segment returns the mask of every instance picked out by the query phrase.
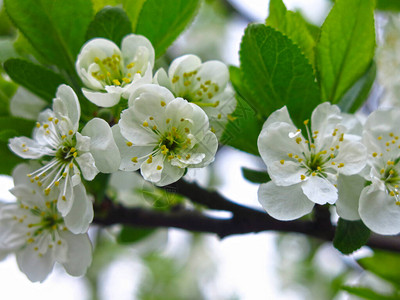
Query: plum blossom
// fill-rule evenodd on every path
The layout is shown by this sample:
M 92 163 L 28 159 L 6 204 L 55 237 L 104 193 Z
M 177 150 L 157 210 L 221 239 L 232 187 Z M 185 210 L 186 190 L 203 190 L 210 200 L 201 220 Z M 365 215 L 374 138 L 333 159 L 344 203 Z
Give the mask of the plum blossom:
M 153 78 L 155 82 L 167 88 L 173 93 L 175 97 L 181 97 L 201 107 L 206 113 L 210 122 L 211 130 L 220 138 L 228 121 L 228 117 L 234 110 L 236 106 L 236 100 L 234 96 L 234 92 L 228 84 L 229 80 L 229 72 L 227 66 L 219 61 L 209 61 L 202 63 L 199 57 L 192 55 L 185 55 L 175 59 L 171 64 L 167 74 L 164 69 L 159 69 Z
M 129 103 L 130 107 L 122 112 L 119 124 L 113 127 L 113 134 L 121 153 L 121 164 L 120 169 L 126 171 L 134 171 L 140 168 L 142 176 L 147 180 L 161 186 L 177 181 L 184 173 L 186 168 L 198 168 L 206 166 L 213 161 L 218 145 L 217 137 L 209 129 L 209 124 L 207 116 L 201 108 L 181 98 L 175 98 L 169 90 L 157 85 L 145 85 L 138 88 L 130 98 Z
M 366 163 L 366 151 L 365 146 L 350 135 L 346 135 L 347 129 L 344 123 L 338 107 L 327 103 L 323 103 L 316 107 L 311 116 L 311 130 L 308 125 L 309 119 L 304 122 L 307 133 L 307 139 L 302 135 L 301 130 L 296 127 L 291 120 L 286 106 L 272 113 L 265 123 L 258 139 L 258 146 L 260 154 L 267 167 L 271 181 L 260 186 L 258 193 L 259 201 L 267 212 L 275 218 L 282 220 L 289 220 L 298 218 L 310 212 L 315 204 L 334 204 L 339 196 L 336 185 L 339 174 L 352 175 L 361 171 Z
M 95 104 L 102 107 L 112 107 L 120 101 L 121 96 L 127 99 L 134 88 L 142 84 L 151 83 L 152 79 L 152 71 L 154 63 L 154 50 L 149 40 L 143 36 L 131 34 L 122 39 L 121 50 L 116 44 L 109 40 L 104 38 L 96 38 L 88 41 L 82 48 L 76 62 L 76 69 L 85 87 L 82 91 L 85 97 Z
M 367 149 L 367 163 L 370 171 L 364 178 L 372 183 L 363 188 L 359 200 L 358 212 L 361 219 L 371 230 L 379 234 L 392 235 L 400 233 L 400 163 L 400 142 L 399 138 L 400 134 L 400 108 L 388 110 L 379 110 L 370 114 L 364 127 L 363 137 L 363 141 Z M 351 209 L 347 209 L 344 213 L 351 213 Z
M 17 166 L 13 172 L 15 186 L 10 190 L 17 198 L 17 202 L 2 204 L 0 208 L 0 254 L 15 253 L 18 265 L 22 272 L 33 282 L 45 280 L 56 262 L 60 263 L 70 275 L 77 276 L 83 275 L 90 264 L 92 259 L 92 246 L 86 233 L 73 234 L 68 228 L 67 220 L 63 218 L 57 210 L 57 193 L 54 189 L 49 193 L 44 193 L 43 189 L 30 181 L 26 174 L 33 170 L 32 165 L 22 164 Z M 75 187 L 79 193 L 85 194 L 85 190 L 81 184 Z M 93 216 L 93 212 L 89 209 L 86 214 Z M 79 210 L 83 207 L 77 207 L 73 210 Z
M 87 201 L 83 199 L 78 199 L 80 194 L 74 193 L 74 188 L 81 183 L 81 173 L 85 179 L 91 181 L 99 172 L 110 173 L 118 169 L 120 162 L 120 156 L 109 126 L 104 120 L 97 118 L 90 120 L 79 134 L 78 130 L 80 115 L 80 106 L 76 95 L 70 86 L 61 85 L 57 91 L 56 97 L 53 101 L 53 109 L 47 109 L 40 114 L 33 135 L 33 139 L 26 137 L 16 137 L 9 140 L 9 147 L 16 154 L 23 158 L 41 160 L 42 166 L 27 174 L 31 181 L 36 183 L 39 187 L 43 187 L 45 193 L 49 194 L 55 187 L 59 192 L 57 207 L 64 218 L 71 210 L 75 201 Z

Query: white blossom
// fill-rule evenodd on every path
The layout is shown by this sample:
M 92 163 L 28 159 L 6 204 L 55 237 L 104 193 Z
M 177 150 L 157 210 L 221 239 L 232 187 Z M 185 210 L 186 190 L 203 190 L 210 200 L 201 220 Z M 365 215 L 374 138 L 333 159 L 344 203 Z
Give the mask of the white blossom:
M 92 247 L 87 234 L 73 234 L 66 226 L 67 220 L 62 217 L 56 208 L 57 194 L 54 190 L 48 194 L 35 184 L 31 183 L 25 173 L 32 171 L 32 166 L 22 164 L 17 166 L 13 173 L 15 187 L 10 190 L 17 198 L 17 202 L 0 205 L 0 252 L 4 254 L 15 253 L 18 265 L 22 272 L 32 281 L 43 281 L 52 270 L 55 262 L 61 263 L 70 275 L 77 276 L 83 275 L 90 264 L 92 259 Z M 74 187 L 80 193 L 85 194 L 85 190 L 81 184 Z M 93 216 L 93 211 L 89 210 L 85 213 Z M 81 207 L 76 207 L 75 209 L 81 209 Z
M 367 162 L 370 169 L 369 174 L 364 177 L 372 183 L 362 190 L 359 201 L 358 213 L 365 225 L 375 232 L 381 234 L 386 234 L 391 235 L 400 233 L 400 198 L 399 194 L 400 190 L 400 143 L 399 139 L 400 135 L 400 109 L 379 110 L 372 113 L 368 118 L 365 125 L 363 135 L 363 141 L 367 148 Z
M 311 121 L 311 131 L 308 125 L 308 119 L 304 122 L 307 132 L 307 139 L 302 135 L 301 130 L 296 128 L 291 120 L 286 107 L 272 113 L 265 123 L 258 139 L 258 146 L 260 154 L 266 165 L 272 181 L 261 185 L 258 193 L 260 202 L 268 213 L 277 219 L 288 220 L 298 218 L 310 212 L 315 204 L 334 204 L 339 196 L 335 185 L 339 174 L 352 175 L 361 171 L 366 163 L 366 150 L 364 145 L 358 142 L 356 138 L 346 135 L 347 129 L 342 122 L 342 117 L 337 106 L 324 103 L 316 107 L 312 114 Z
M 56 97 L 53 101 L 53 110 L 47 109 L 41 113 L 33 133 L 33 139 L 26 137 L 16 137 L 9 140 L 9 147 L 14 153 L 25 159 L 40 159 L 44 166 L 27 174 L 31 181 L 44 188 L 46 194 L 56 187 L 60 189 L 57 206 L 64 217 L 70 212 L 75 201 L 85 201 L 74 194 L 74 189 L 81 181 L 81 173 L 86 180 L 92 180 L 99 172 L 110 173 L 118 169 L 120 162 L 120 156 L 109 126 L 104 120 L 97 118 L 90 120 L 79 134 L 78 130 L 80 115 L 80 107 L 77 97 L 74 92 L 69 86 L 61 85 L 58 89 Z
M 154 50 L 149 40 L 143 36 L 131 34 L 122 39 L 121 50 L 116 44 L 109 40 L 104 38 L 96 38 L 88 41 L 82 48 L 76 62 L 76 69 L 85 87 L 82 90 L 86 98 L 95 104 L 102 107 L 112 107 L 120 101 L 121 96 L 127 99 L 134 88 L 142 84 L 151 83 L 152 79 L 152 70 L 154 63 Z
M 236 106 L 236 100 L 234 96 L 234 92 L 228 84 L 229 80 L 229 72 L 227 66 L 219 61 L 209 61 L 202 63 L 199 57 L 192 55 L 185 55 L 175 59 L 171 64 L 167 74 L 164 69 L 158 70 L 154 77 L 155 82 L 167 88 L 177 97 L 181 97 L 201 107 L 207 114 L 210 122 L 211 130 L 220 138 L 228 121 L 228 117 L 234 110 Z
M 14 95 L 11 99 L 10 104 L 10 111 L 13 116 L 19 117 L 31 120 L 36 120 L 39 114 L 46 106 L 46 102 L 28 90 L 20 86 Z
M 197 168 L 206 166 L 213 161 L 218 145 L 217 138 L 209 129 L 209 124 L 207 116 L 201 108 L 181 98 L 175 98 L 169 90 L 157 85 L 145 85 L 137 89 L 132 96 L 129 103 L 130 107 L 122 112 L 119 124 L 113 127 L 114 136 L 121 153 L 121 170 L 130 171 L 141 169 L 141 173 L 145 179 L 161 186 L 174 182 L 183 176 L 186 168 Z

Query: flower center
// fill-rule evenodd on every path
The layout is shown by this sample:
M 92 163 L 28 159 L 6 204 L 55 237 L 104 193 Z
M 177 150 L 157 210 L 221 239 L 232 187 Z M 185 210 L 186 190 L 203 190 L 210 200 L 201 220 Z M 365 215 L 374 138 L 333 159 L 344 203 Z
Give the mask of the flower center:
M 220 91 L 219 85 L 214 82 L 210 80 L 202 81 L 202 77 L 198 76 L 196 78 L 197 70 L 194 70 L 190 72 L 185 72 L 182 77 L 178 76 L 174 76 L 171 81 L 174 86 L 174 91 L 176 92 L 176 96 L 181 97 L 201 107 L 217 107 L 220 102 L 218 101 L 211 102 L 212 98 Z M 177 84 L 179 84 L 179 88 L 175 88 Z
M 94 62 L 98 65 L 99 70 L 91 73 L 91 75 L 102 83 L 103 86 L 110 85 L 120 86 L 122 87 L 132 82 L 133 78 L 132 74 L 136 73 L 141 74 L 141 70 L 136 70 L 134 62 L 129 63 L 124 68 L 123 62 L 119 54 L 114 54 L 110 57 L 107 57 L 102 60 L 95 56 Z M 125 73 L 125 69 L 127 70 Z

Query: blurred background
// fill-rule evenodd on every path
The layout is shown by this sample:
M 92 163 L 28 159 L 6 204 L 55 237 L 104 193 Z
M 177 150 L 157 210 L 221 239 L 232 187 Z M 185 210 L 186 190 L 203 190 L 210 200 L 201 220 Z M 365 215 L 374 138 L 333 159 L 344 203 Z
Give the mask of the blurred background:
M 349 256 L 342 255 L 329 244 L 297 234 L 280 234 L 269 232 L 228 237 L 222 240 L 212 235 L 204 235 L 172 229 L 143 230 L 136 241 L 116 241 L 116 234 L 121 229 L 117 226 L 104 230 L 94 226 L 89 231 L 94 247 L 93 263 L 85 277 L 75 278 L 66 275 L 61 267 L 57 267 L 44 283 L 32 283 L 19 271 L 14 256 L 7 257 L 0 265 L 0 299 L 72 299 L 76 300 L 91 299 L 191 300 L 202 299 L 218 300 L 297 299 L 348 299 L 352 297 L 339 289 L 344 284 L 356 284 L 368 286 L 384 292 L 393 288 L 379 278 L 365 271 L 356 263 L 355 258 L 371 255 L 371 250 L 366 247 Z M 176 57 L 188 53 L 196 54 L 204 60 L 217 59 L 231 65 L 239 65 L 238 50 L 245 27 L 251 22 L 264 22 L 268 14 L 268 0 L 205 0 L 194 22 L 157 63 L 157 67 L 166 66 Z M 214 187 L 231 200 L 261 209 L 257 199 L 257 185 L 248 182 L 242 177 L 241 168 L 265 169 L 260 159 L 224 146 L 218 153 L 215 163 L 207 169 L 190 172 L 185 176 L 187 180 L 196 180 L 201 184 Z M 380 45 L 377 52 L 378 75 L 369 104 L 373 108 L 378 105 L 378 99 L 382 99 L 382 105 L 395 105 L 399 88 L 397 84 L 399 76 L 398 51 L 400 23 L 397 16 L 389 13 L 378 13 L 377 18 L 377 32 Z M 328 0 L 283 0 L 289 10 L 300 11 L 311 24 L 321 25 L 333 3 Z M 5 43 L 16 35 L 2 8 L 0 15 L 0 43 Z M 138 204 L 143 198 L 127 200 L 124 194 L 132 192 L 128 187 L 119 185 L 120 180 L 114 179 L 113 191 L 129 205 Z M 13 201 L 13 197 L 7 190 L 12 187 L 12 178 L 0 175 L 0 200 Z

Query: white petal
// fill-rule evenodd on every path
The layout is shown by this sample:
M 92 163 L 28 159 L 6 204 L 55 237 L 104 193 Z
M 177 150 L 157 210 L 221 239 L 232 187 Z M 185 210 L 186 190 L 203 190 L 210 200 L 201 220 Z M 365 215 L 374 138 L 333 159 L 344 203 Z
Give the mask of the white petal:
M 85 274 L 87 269 L 90 265 L 92 261 L 92 246 L 87 234 L 81 234 L 75 235 L 66 231 L 60 233 L 63 239 L 65 239 L 68 246 L 67 261 L 63 265 L 65 269 L 70 275 L 75 276 L 80 276 Z
M 212 61 L 208 61 L 203 63 L 198 69 L 198 74 L 197 72 L 196 77 L 200 77 L 203 82 L 209 80 L 214 83 L 218 85 L 221 90 L 225 89 L 225 87 L 229 80 L 229 72 L 227 66 L 223 63 L 219 61 L 213 60 Z
M 124 58 L 125 63 L 128 64 L 134 60 L 136 56 L 147 57 L 146 66 L 148 61 L 153 69 L 155 55 L 153 46 L 149 40 L 145 37 L 140 35 L 131 34 L 124 37 L 121 43 L 121 48 L 122 54 Z M 140 54 L 137 52 L 145 52 L 145 54 Z
M 172 61 L 168 71 L 168 75 L 170 79 L 174 77 L 175 75 L 178 76 L 182 77 L 184 72 L 191 72 L 195 70 L 201 65 L 201 61 L 200 58 L 194 55 L 185 55 L 180 57 L 179 57 Z
M 141 86 L 152 83 L 152 69 L 150 63 L 148 63 L 148 66 L 145 73 L 142 75 L 136 74 L 140 76 L 134 76 L 132 83 L 124 87 L 124 91 L 123 91 L 122 95 L 125 99 L 129 99 L 131 95 L 132 94 Z
M 67 117 L 71 122 L 75 133 L 78 129 L 80 116 L 80 106 L 79 101 L 77 96 L 72 88 L 64 84 L 59 86 L 56 93 L 56 97 L 53 101 L 53 110 L 55 114 L 60 116 Z
M 88 90 L 90 89 L 82 88 L 82 91 L 85 97 L 89 100 L 96 105 L 100 107 L 111 107 L 115 105 L 120 101 L 121 95 L 120 93 L 99 92 Z
M 90 150 L 90 137 L 81 135 L 78 131 L 76 134 L 76 145 L 75 147 L 78 151 L 87 152 Z
M 296 131 L 295 125 L 293 123 L 291 119 L 288 111 L 286 106 L 285 106 L 280 109 L 277 110 L 270 115 L 263 125 L 263 128 L 265 128 L 272 124 L 273 123 L 277 122 L 281 122 L 286 123 L 290 125 L 294 128 L 294 131 Z
M 20 117 L 31 120 L 36 120 L 39 114 L 44 108 L 46 106 L 46 102 L 32 93 L 28 90 L 22 87 L 19 87 L 14 95 L 11 99 L 10 104 L 10 111 L 13 116 Z
M 175 98 L 173 94 L 166 88 L 158 85 L 152 84 L 146 84 L 139 87 L 133 92 L 129 98 L 128 105 L 132 106 L 136 100 L 141 99 L 142 102 L 148 102 L 150 106 L 155 106 L 153 107 L 142 107 L 141 105 L 137 106 L 144 112 L 141 112 L 147 116 L 151 113 L 155 115 L 162 114 L 164 111 L 164 106 L 161 106 L 161 101 L 164 101 L 166 105 Z
M 277 219 L 285 221 L 299 218 L 311 212 L 315 204 L 312 202 L 302 193 L 300 184 L 284 187 L 277 186 L 272 182 L 268 182 L 260 185 L 258 192 L 258 200 L 268 214 Z
M 331 204 L 335 203 L 338 197 L 338 193 L 336 187 L 330 182 L 326 179 L 322 178 L 318 176 L 310 176 L 306 181 L 301 184 L 302 189 L 304 194 L 314 203 L 322 205 L 327 203 Z
M 53 251 L 48 251 L 40 257 L 38 252 L 34 250 L 34 244 L 30 244 L 20 251 L 16 253 L 17 262 L 19 267 L 22 272 L 26 274 L 29 279 L 33 282 L 44 281 L 52 270 L 55 262 Z
M 28 163 L 23 163 L 16 166 L 12 173 L 12 174 L 13 179 L 15 187 L 17 185 L 24 185 L 28 186 L 31 184 L 30 179 L 27 175 L 28 174 L 41 167 L 39 163 L 31 161 L 28 165 Z M 33 185 L 36 186 L 36 184 Z
M 121 157 L 121 163 L 119 168 L 124 171 L 134 171 L 139 169 L 142 162 L 148 158 L 154 147 L 152 146 L 146 146 L 142 147 L 138 146 L 128 146 L 131 144 L 121 135 L 118 123 L 111 128 L 113 133 L 114 139 L 119 150 Z M 133 162 L 132 159 L 136 157 L 138 162 Z
M 301 182 L 301 175 L 305 175 L 305 169 L 300 167 L 302 166 L 299 163 L 291 161 L 285 161 L 284 164 L 281 164 L 280 161 L 275 161 L 267 166 L 268 170 L 268 174 L 270 175 L 271 179 L 276 185 L 281 186 L 287 186 L 295 184 Z
M 166 72 L 163 68 L 160 68 L 155 74 L 153 79 L 153 83 L 163 86 L 172 91 L 172 88 L 171 83 Z
M 286 160 L 288 159 L 288 154 L 291 153 L 294 155 L 300 155 L 304 151 L 299 144 L 296 143 L 296 138 L 290 138 L 288 135 L 294 133 L 298 130 L 294 126 L 288 123 L 282 122 L 274 122 L 268 126 L 263 128 L 258 138 L 258 148 L 261 156 L 263 160 L 267 166 L 275 161 Z M 301 134 L 298 136 L 302 138 Z
M 340 168 L 339 172 L 345 175 L 351 175 L 359 173 L 366 165 L 367 156 L 366 147 L 362 143 L 356 142 L 343 141 L 343 142 L 340 146 L 340 150 L 338 156 L 334 159 L 338 163 L 344 163 L 344 167 Z
M 90 151 L 94 158 L 96 166 L 99 171 L 103 173 L 109 173 L 117 171 L 120 165 L 121 157 L 117 146 L 114 140 L 112 132 L 107 122 L 99 118 L 95 118 L 90 120 L 83 129 L 81 133 L 91 138 Z
M 155 184 L 158 186 L 164 186 L 172 183 L 175 182 L 180 179 L 183 175 L 185 171 L 185 168 L 181 168 L 173 166 L 169 163 L 165 162 L 163 167 L 161 176 L 160 180 Z
M 313 112 L 311 118 L 311 128 L 312 132 L 319 131 L 319 136 L 323 137 L 327 135 L 330 135 L 341 121 L 342 119 L 339 107 L 335 105 L 332 105 L 328 102 L 324 102 L 316 107 Z
M 9 140 L 9 147 L 14 153 L 23 158 L 30 159 L 36 159 L 41 157 L 51 150 L 39 144 L 36 141 L 26 137 L 16 137 Z
M 160 154 L 158 154 L 153 157 L 152 158 L 151 162 L 145 161 L 142 163 L 141 168 L 141 173 L 144 179 L 152 182 L 155 183 L 159 182 L 161 179 L 162 168 L 164 167 L 164 155 Z
M 91 153 L 84 153 L 84 154 L 77 156 L 75 160 L 76 160 L 78 164 L 84 178 L 89 181 L 93 180 L 95 177 L 99 172 L 95 164 L 95 160 L 92 155 Z
M 205 154 L 205 155 L 200 162 L 196 163 L 189 161 L 187 162 L 191 165 L 188 166 L 191 167 L 197 168 L 206 166 L 212 162 L 214 161 L 215 155 L 218 148 L 218 141 L 215 135 L 210 131 L 208 131 L 205 135 L 203 139 L 194 147 L 192 148 L 192 152 L 190 153 L 196 152 L 200 154 Z M 182 155 L 185 156 L 187 155 Z
M 359 214 L 366 226 L 376 233 L 386 235 L 394 235 L 400 233 L 400 206 L 395 204 L 395 198 L 383 191 L 375 189 L 374 185 L 371 185 L 364 188 L 361 194 L 360 199 Z
M 86 191 L 82 183 L 74 187 L 74 201 L 70 211 L 64 218 L 65 225 L 72 233 L 76 234 L 83 233 L 87 232 L 89 226 L 93 219 L 93 207 L 92 203 L 87 196 Z
M 67 177 L 63 180 L 61 181 L 60 186 L 60 192 L 59 197 L 57 203 L 57 207 L 58 211 L 62 214 L 63 217 L 68 214 L 71 209 L 72 206 L 74 201 L 74 195 L 73 190 L 72 179 Z M 65 189 L 65 201 L 63 198 L 63 192 Z
M 359 200 L 361 192 L 364 187 L 365 181 L 361 176 L 357 175 L 348 176 L 340 175 L 337 182 L 338 188 L 338 199 L 336 202 L 336 207 L 338 215 L 342 218 L 350 221 L 359 220 L 360 218 L 358 211 L 359 205 Z

